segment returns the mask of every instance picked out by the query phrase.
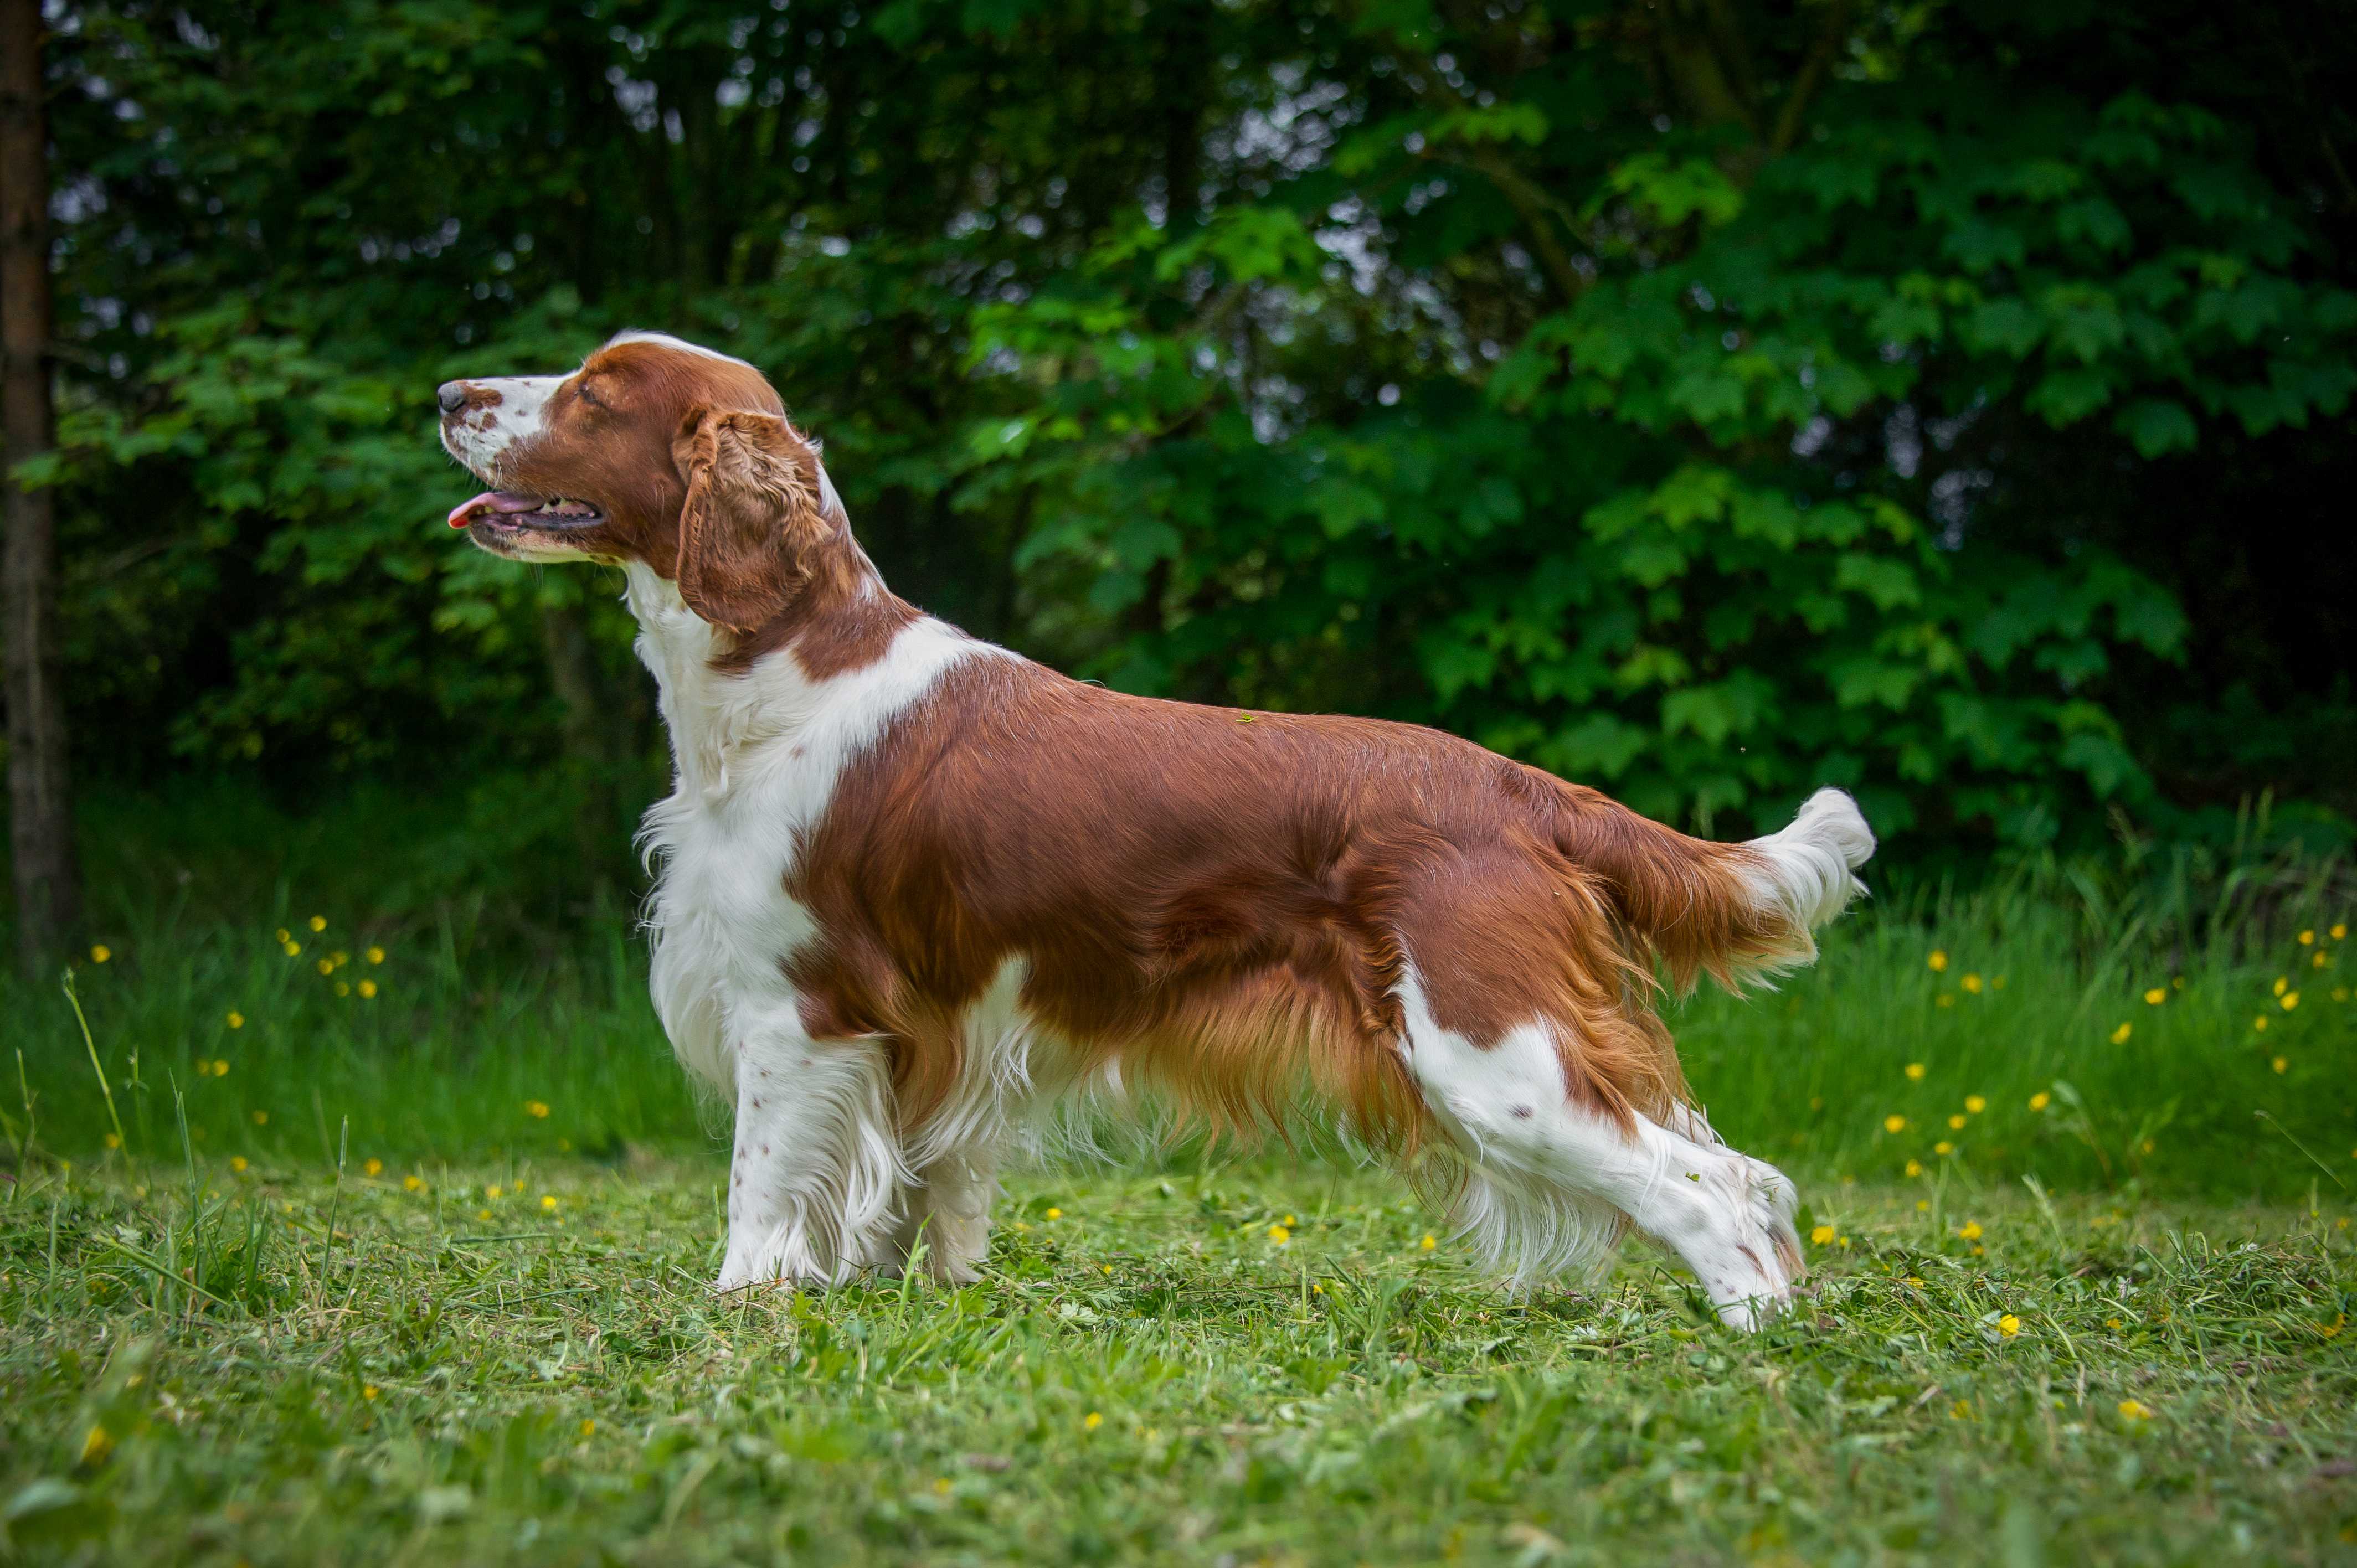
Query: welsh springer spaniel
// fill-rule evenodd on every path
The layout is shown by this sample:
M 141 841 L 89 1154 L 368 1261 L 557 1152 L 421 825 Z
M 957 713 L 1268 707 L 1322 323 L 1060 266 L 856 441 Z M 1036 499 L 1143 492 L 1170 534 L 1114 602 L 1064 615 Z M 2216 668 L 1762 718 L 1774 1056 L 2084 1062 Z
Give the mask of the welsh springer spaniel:
M 1848 796 L 1821 789 L 1781 832 L 1737 845 L 1695 841 L 1580 788 L 1440 732 L 1370 719 L 1224 710 L 1132 696 L 1080 682 L 930 618 L 889 591 L 857 542 L 818 453 L 752 365 L 665 336 L 621 334 L 568 374 L 457 381 L 440 388 L 443 445 L 491 489 L 448 513 L 479 548 L 521 562 L 597 561 L 620 567 L 675 753 L 676 785 L 642 830 L 662 873 L 651 903 L 653 999 L 679 1058 L 736 1107 L 723 1290 L 774 1280 L 827 1283 L 911 1263 L 964 1281 L 983 1264 L 1000 1150 L 1050 1103 L 1079 1090 L 1147 1090 L 1216 1129 L 1247 1132 L 1323 1112 L 1383 1150 L 1438 1155 L 1454 1218 L 1487 1261 L 1523 1280 L 1598 1266 L 1632 1226 L 1682 1258 L 1727 1323 L 1756 1327 L 1787 1300 L 1803 1270 L 1789 1180 L 1720 1143 L 1689 1094 L 1652 995 L 1706 973 L 1727 985 L 1814 957 L 1811 930 L 1846 907 L 1875 840 Z

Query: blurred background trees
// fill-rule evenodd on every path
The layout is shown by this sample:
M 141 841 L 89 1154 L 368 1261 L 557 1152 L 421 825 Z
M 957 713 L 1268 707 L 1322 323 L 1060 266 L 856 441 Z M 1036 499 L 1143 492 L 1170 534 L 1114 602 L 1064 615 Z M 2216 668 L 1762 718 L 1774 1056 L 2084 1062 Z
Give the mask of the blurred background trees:
M 2357 530 L 2352 530 L 2357 17 L 2328 5 L 1591 3 L 1118 5 L 1052 0 L 891 0 L 885 4 L 67 4 L 49 8 L 59 450 L 28 472 L 55 496 L 76 765 L 101 790 L 259 792 L 295 811 L 375 787 L 481 828 L 468 854 L 535 857 L 558 885 L 625 875 L 625 822 L 662 785 L 662 746 L 612 583 L 591 570 L 528 573 L 459 547 L 438 521 L 469 486 L 433 443 L 432 388 L 452 375 L 558 369 L 622 326 L 673 329 L 753 359 L 818 435 L 861 534 L 897 589 L 971 629 L 1115 685 L 1200 700 L 1369 713 L 1448 726 L 1717 837 L 1749 832 L 1823 780 L 1855 788 L 1900 862 L 1929 866 L 2130 841 L 2223 839 L 2241 803 L 2271 791 L 2277 830 L 2338 843 L 2357 803 Z

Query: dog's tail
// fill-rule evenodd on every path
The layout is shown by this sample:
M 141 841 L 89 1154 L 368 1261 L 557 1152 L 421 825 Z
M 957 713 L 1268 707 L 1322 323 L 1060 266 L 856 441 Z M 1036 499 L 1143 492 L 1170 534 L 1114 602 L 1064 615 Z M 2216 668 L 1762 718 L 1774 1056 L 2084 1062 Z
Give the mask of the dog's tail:
M 1681 993 L 1706 973 L 1732 990 L 1746 982 L 1812 961 L 1817 953 L 1813 930 L 1835 918 L 1864 888 L 1852 873 L 1871 856 L 1877 841 L 1853 800 L 1841 789 L 1824 788 L 1809 799 L 1792 823 L 1776 833 L 1738 844 L 1695 840 L 1645 818 L 1592 791 L 1564 785 L 1566 797 L 1555 818 L 1557 849 L 1609 887 L 1616 915 L 1631 944 L 1663 966 Z

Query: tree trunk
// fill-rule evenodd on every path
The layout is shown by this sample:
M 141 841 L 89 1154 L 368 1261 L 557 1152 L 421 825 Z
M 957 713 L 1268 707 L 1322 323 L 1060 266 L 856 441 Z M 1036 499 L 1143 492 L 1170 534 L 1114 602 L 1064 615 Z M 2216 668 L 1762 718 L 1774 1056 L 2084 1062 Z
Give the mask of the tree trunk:
M 13 865 L 19 965 L 29 978 L 48 966 L 80 920 L 81 890 L 74 846 L 56 606 L 56 542 L 50 491 L 19 487 L 5 473 L 51 448 L 47 145 L 39 0 L 0 0 L 0 424 L 5 427 L 0 457 L 0 499 L 5 500 L 5 560 L 0 560 L 0 621 L 5 621 L 5 670 Z

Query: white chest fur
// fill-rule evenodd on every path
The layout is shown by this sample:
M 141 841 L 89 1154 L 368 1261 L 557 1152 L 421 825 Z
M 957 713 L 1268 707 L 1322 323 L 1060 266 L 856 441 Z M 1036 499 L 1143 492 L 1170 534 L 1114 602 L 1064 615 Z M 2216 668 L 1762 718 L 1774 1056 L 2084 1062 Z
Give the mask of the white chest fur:
M 733 1086 L 736 1050 L 748 1040 L 789 1038 L 801 1033 L 796 1000 L 781 962 L 816 933 L 813 918 L 784 887 L 807 837 L 825 814 L 845 768 L 953 665 L 972 658 L 1009 656 L 928 618 L 902 628 L 881 660 L 821 681 L 810 680 L 789 650 L 768 654 L 741 674 L 714 671 L 715 630 L 683 604 L 673 585 L 633 564 L 626 596 L 641 627 L 637 650 L 656 678 L 675 759 L 675 788 L 644 819 L 640 845 L 659 875 L 647 918 L 653 950 L 651 991 L 673 1048 L 687 1069 L 725 1093 Z

